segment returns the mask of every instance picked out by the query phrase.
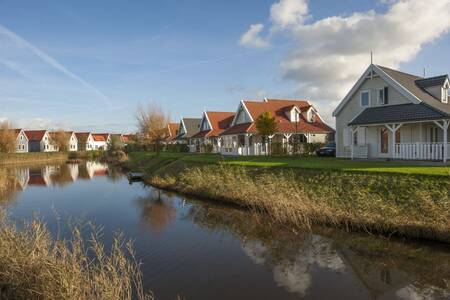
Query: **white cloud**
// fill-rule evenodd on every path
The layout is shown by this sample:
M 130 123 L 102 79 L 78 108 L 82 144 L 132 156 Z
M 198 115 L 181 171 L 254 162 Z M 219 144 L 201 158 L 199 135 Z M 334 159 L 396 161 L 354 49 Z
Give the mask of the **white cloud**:
M 271 19 L 272 25 L 267 36 L 261 36 L 262 28 L 252 36 L 253 40 L 263 40 L 268 44 L 276 34 L 287 34 L 288 38 L 292 40 L 293 45 L 280 64 L 281 71 L 284 79 L 291 80 L 299 84 L 296 93 L 299 98 L 310 97 L 321 109 L 322 114 L 328 122 L 332 120 L 330 113 L 348 91 L 370 62 L 370 52 L 373 51 L 375 63 L 396 68 L 401 64 L 412 60 L 419 53 L 423 46 L 435 40 L 448 32 L 450 27 L 450 0 L 435 0 L 431 6 L 428 1 L 416 0 L 393 1 L 383 2 L 387 7 L 386 13 L 378 13 L 373 10 L 355 13 L 347 16 L 333 16 L 306 23 L 308 11 L 307 3 L 303 0 L 281 0 L 271 6 Z M 252 46 L 250 42 L 245 46 Z
M 265 39 L 261 38 L 260 34 L 262 31 L 264 27 L 262 24 L 253 24 L 252 26 L 251 24 L 249 30 L 242 35 L 240 40 L 240 44 L 246 46 L 254 48 L 263 48 L 268 46 L 269 44 Z
M 270 16 L 273 23 L 277 26 L 284 28 L 289 26 L 303 24 L 307 17 L 308 11 L 308 4 L 306 0 L 280 0 L 280 1 L 272 5 L 270 11 Z

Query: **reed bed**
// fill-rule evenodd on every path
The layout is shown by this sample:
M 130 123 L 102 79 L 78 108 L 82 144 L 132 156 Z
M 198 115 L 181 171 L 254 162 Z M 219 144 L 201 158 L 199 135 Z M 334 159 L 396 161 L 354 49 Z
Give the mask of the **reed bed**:
M 68 154 L 63 152 L 47 152 L 49 153 L 41 152 L 32 152 L 28 153 L 0 153 L 0 165 L 12 165 L 25 164 L 36 163 L 53 162 L 57 161 L 58 162 L 63 162 L 68 159 Z
M 89 240 L 83 239 L 78 228 L 74 228 L 72 236 L 69 240 L 53 240 L 45 224 L 39 221 L 34 221 L 23 224 L 19 227 L 9 220 L 4 212 L 0 212 L 0 299 L 7 299 L 138 299 L 142 300 L 153 299 L 152 295 L 144 292 L 139 264 L 135 258 L 131 243 L 125 241 L 121 235 L 116 236 L 109 252 L 105 251 L 104 247 L 99 240 L 97 231 L 93 230 Z
M 186 165 L 179 167 L 176 162 L 163 169 L 150 175 L 148 179 L 149 183 L 162 188 L 170 189 L 187 194 L 233 203 L 266 214 L 272 221 L 291 224 L 305 228 L 310 228 L 316 224 L 374 233 L 393 234 L 411 237 L 450 242 L 450 178 L 406 175 L 350 173 L 331 171 L 279 170 L 258 168 L 236 167 L 222 164 L 214 165 Z M 173 173 L 171 169 L 178 170 Z

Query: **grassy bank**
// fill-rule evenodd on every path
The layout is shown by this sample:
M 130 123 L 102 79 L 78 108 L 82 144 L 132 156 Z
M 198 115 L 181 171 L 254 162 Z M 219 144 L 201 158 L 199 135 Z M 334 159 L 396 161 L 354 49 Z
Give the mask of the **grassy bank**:
M 32 153 L 0 153 L 0 165 L 28 164 L 32 163 L 55 162 L 62 162 L 68 159 L 68 154 L 61 152 L 47 152 L 49 153 L 41 152 L 34 152 Z
M 266 214 L 274 222 L 309 228 L 316 224 L 377 233 L 392 234 L 450 242 L 450 181 L 448 176 L 415 175 L 395 173 L 340 171 L 329 169 L 257 167 L 243 163 L 239 165 L 226 161 L 221 163 L 213 163 L 209 161 L 196 161 L 193 156 L 157 156 L 141 154 L 131 154 L 129 168 L 146 172 L 148 182 L 159 187 L 174 190 L 179 192 L 235 204 Z
M 171 160 L 181 160 L 187 162 L 206 163 L 213 164 L 222 163 L 227 165 L 253 167 L 266 168 L 297 168 L 311 170 L 328 170 L 350 172 L 379 173 L 392 173 L 418 175 L 450 176 L 450 165 L 444 165 L 441 163 L 419 163 L 393 162 L 352 160 L 326 157 L 268 157 L 264 156 L 242 157 L 224 157 L 214 154 L 204 154 L 174 153 L 164 152 L 159 155 L 160 159 Z M 155 153 L 147 152 L 135 152 L 129 154 L 130 159 L 136 162 L 142 162 L 155 157 Z

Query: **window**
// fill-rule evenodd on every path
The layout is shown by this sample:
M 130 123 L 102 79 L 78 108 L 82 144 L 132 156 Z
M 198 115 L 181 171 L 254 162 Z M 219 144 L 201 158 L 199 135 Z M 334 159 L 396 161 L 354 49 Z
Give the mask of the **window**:
M 388 96 L 388 87 L 385 87 L 378 90 L 378 98 L 379 104 L 384 105 L 388 104 L 389 103 Z
M 449 90 L 448 86 L 444 86 L 442 89 L 442 99 L 441 99 L 443 103 L 448 103 L 449 91 Z
M 368 107 L 370 104 L 370 91 L 362 91 L 360 97 L 360 103 L 361 107 Z

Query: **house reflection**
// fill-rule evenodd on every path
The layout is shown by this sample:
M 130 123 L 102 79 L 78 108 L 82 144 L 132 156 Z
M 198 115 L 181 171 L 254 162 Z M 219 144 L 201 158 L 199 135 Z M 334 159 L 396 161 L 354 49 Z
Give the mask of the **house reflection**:
M 74 164 L 48 165 L 16 168 L 12 170 L 12 171 L 21 190 L 25 190 L 28 186 L 37 186 L 47 187 L 52 185 L 55 186 L 64 186 L 73 183 L 79 179 L 85 179 L 90 180 L 95 176 L 109 176 L 107 165 L 101 163 L 88 161 L 87 163 Z
M 438 249 L 434 246 L 411 243 L 407 244 L 399 241 L 349 233 L 331 229 L 317 228 L 310 232 L 293 232 L 281 226 L 269 222 L 265 216 L 196 201 L 189 201 L 194 203 L 186 217 L 201 227 L 217 230 L 227 230 L 240 239 L 243 251 L 253 263 L 262 265 L 271 270 L 274 281 L 283 288 L 302 297 L 323 299 L 334 297 L 330 291 L 319 291 L 312 286 L 321 286 L 326 278 L 324 274 L 338 274 L 353 286 L 364 286 L 364 295 L 372 299 L 394 298 L 411 299 L 448 299 L 450 295 L 450 253 L 447 248 Z M 323 293 L 318 295 L 309 293 Z

